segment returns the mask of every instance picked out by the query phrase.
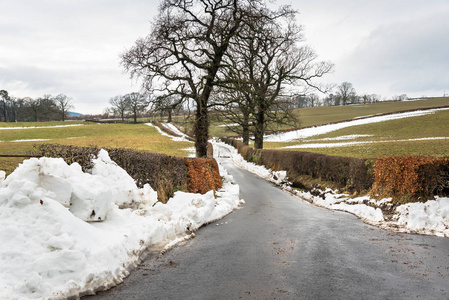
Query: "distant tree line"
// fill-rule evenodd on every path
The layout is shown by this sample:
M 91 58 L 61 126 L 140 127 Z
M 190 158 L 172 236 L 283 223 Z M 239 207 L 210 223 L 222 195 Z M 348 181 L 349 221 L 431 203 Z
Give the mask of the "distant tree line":
M 5 90 L 0 90 L 0 121 L 5 122 L 25 122 L 54 121 L 58 120 L 65 121 L 68 115 L 69 110 L 74 108 L 74 105 L 71 103 L 72 99 L 64 94 L 61 94 L 54 96 L 47 94 L 34 99 L 29 97 L 21 98 L 13 97 Z
M 295 97 L 294 104 L 295 108 L 313 107 L 320 106 L 337 106 L 341 105 L 364 104 L 376 103 L 380 102 L 389 101 L 403 101 L 409 99 L 407 95 L 403 94 L 394 96 L 389 100 L 383 100 L 381 95 L 375 94 L 357 94 L 355 89 L 351 83 L 347 82 L 343 82 L 335 88 L 334 92 L 328 94 L 322 98 L 315 94 L 300 95 Z

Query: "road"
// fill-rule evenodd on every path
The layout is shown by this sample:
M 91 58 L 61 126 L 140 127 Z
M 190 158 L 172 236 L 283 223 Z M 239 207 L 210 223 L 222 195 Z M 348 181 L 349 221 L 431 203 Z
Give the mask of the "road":
M 234 177 L 241 187 L 241 196 L 246 202 L 242 207 L 219 221 L 202 228 L 197 232 L 196 237 L 160 256 L 151 256 L 145 261 L 119 286 L 85 299 L 331 299 L 449 299 L 449 239 L 436 237 L 392 232 L 367 225 L 352 215 L 316 207 L 279 189 L 270 183 L 244 170 L 235 167 L 229 159 L 221 159 L 222 163 Z

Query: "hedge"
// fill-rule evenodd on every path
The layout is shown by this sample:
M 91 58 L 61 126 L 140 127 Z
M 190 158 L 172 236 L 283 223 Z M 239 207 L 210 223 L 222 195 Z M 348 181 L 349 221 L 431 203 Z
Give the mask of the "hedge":
M 270 150 L 261 149 L 255 150 L 245 145 L 240 141 L 228 138 L 222 138 L 223 141 L 235 147 L 238 151 L 247 161 L 262 165 L 275 171 L 282 170 L 287 171 L 287 175 L 295 186 L 305 188 L 304 184 L 295 181 L 300 175 L 305 175 L 322 180 L 333 182 L 350 191 L 364 192 L 369 191 L 371 196 L 378 197 L 392 197 L 394 203 L 399 203 L 419 201 L 425 201 L 436 195 L 449 196 L 449 158 L 439 158 L 419 156 L 399 156 L 380 158 L 373 160 L 344 157 L 332 156 L 306 152 Z
M 366 159 L 332 156 L 306 152 L 254 149 L 245 145 L 240 141 L 224 138 L 222 140 L 231 145 L 237 148 L 238 152 L 248 161 L 257 164 L 262 165 L 275 171 L 282 170 L 287 171 L 287 175 L 294 184 L 301 186 L 303 184 L 293 182 L 302 175 L 310 176 L 313 178 L 332 182 L 351 191 L 367 191 L 373 183 L 374 178 L 371 169 L 372 162 Z
M 147 183 L 158 192 L 158 201 L 165 203 L 173 196 L 174 192 L 178 190 L 188 192 L 199 192 L 204 193 L 211 189 L 217 189 L 221 187 L 221 177 L 219 176 L 218 165 L 209 159 L 205 162 L 201 160 L 198 162 L 201 166 L 208 165 L 200 172 L 190 170 L 193 168 L 197 168 L 195 163 L 188 163 L 188 161 L 196 161 L 197 159 L 188 159 L 181 157 L 170 156 L 163 154 L 119 148 L 106 148 L 112 160 L 125 170 L 136 182 L 137 186 L 142 187 Z M 48 144 L 35 146 L 40 155 L 50 157 L 61 157 L 69 164 L 76 162 L 80 164 L 85 172 L 93 167 L 91 159 L 97 155 L 100 149 L 97 147 L 82 147 L 66 145 Z M 207 178 L 213 178 L 215 183 L 212 187 L 208 181 L 203 181 Z M 202 176 L 198 179 L 196 176 Z
M 408 202 L 425 200 L 435 195 L 445 196 L 449 195 L 449 158 L 438 158 L 422 156 L 395 156 L 391 157 L 380 158 L 375 162 L 374 167 L 375 182 L 371 191 L 371 196 L 392 197 L 395 202 Z
M 199 193 L 203 194 L 211 190 L 216 190 L 222 187 L 222 181 L 219 172 L 218 165 L 215 159 L 205 158 L 185 158 L 185 163 L 188 169 L 187 173 L 188 183 L 188 188 L 189 192 L 195 193 Z

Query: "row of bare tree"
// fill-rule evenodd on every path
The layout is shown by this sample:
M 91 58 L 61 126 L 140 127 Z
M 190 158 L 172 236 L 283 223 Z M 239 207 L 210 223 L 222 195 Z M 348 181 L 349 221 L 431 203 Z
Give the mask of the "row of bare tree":
M 145 112 L 148 107 L 150 103 L 148 96 L 137 92 L 133 92 L 125 95 L 118 95 L 110 99 L 110 105 L 112 106 L 107 109 L 107 112 L 120 117 L 122 121 L 130 114 L 136 124 L 138 116 Z
M 74 108 L 70 98 L 63 94 L 60 94 L 56 96 L 48 95 L 48 94 L 38 98 L 33 99 L 28 97 L 24 98 L 18 98 L 10 96 L 6 90 L 0 90 L 0 121 L 7 122 L 32 121 L 47 121 L 60 120 L 65 121 L 69 110 Z
M 311 89 L 326 91 L 327 87 L 318 84 L 316 80 L 332 70 L 333 66 L 330 62 L 318 62 L 316 53 L 310 48 L 303 45 L 302 27 L 296 24 L 297 12 L 289 6 L 283 6 L 273 10 L 265 0 L 162 0 L 157 17 L 153 23 L 151 31 L 147 36 L 136 41 L 132 47 L 121 55 L 122 64 L 132 77 L 138 77 L 142 80 L 144 91 L 154 96 L 149 100 L 161 108 L 189 103 L 195 105 L 195 144 L 197 156 L 204 157 L 207 153 L 207 144 L 210 120 L 210 112 L 216 111 L 233 123 L 238 123 L 246 143 L 249 139 L 249 134 L 255 135 L 255 148 L 263 148 L 263 136 L 271 122 L 295 122 L 291 111 L 295 97 Z

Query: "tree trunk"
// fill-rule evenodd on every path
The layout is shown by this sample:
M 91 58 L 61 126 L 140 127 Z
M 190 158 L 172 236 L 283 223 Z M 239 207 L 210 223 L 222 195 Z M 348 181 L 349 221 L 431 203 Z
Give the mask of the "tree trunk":
M 171 123 L 172 121 L 172 109 L 169 109 L 168 112 L 168 121 L 166 122 Z
M 256 120 L 255 131 L 255 136 L 254 134 L 255 141 L 254 148 L 257 149 L 263 149 L 263 141 L 264 131 L 265 115 L 263 111 L 262 112 L 258 112 Z
M 245 125 L 243 126 L 242 135 L 244 145 L 249 145 L 249 126 L 245 126 Z
M 202 105 L 198 105 L 196 113 L 195 128 L 195 139 L 196 157 L 207 157 L 207 146 L 208 138 L 209 120 L 208 111 L 204 102 Z
M 8 122 L 8 116 L 7 111 L 6 98 L 3 102 L 3 110 L 4 122 Z
M 244 117 L 242 124 L 242 137 L 244 145 L 249 145 L 249 134 L 250 136 L 249 127 L 249 112 L 244 111 L 243 113 Z

